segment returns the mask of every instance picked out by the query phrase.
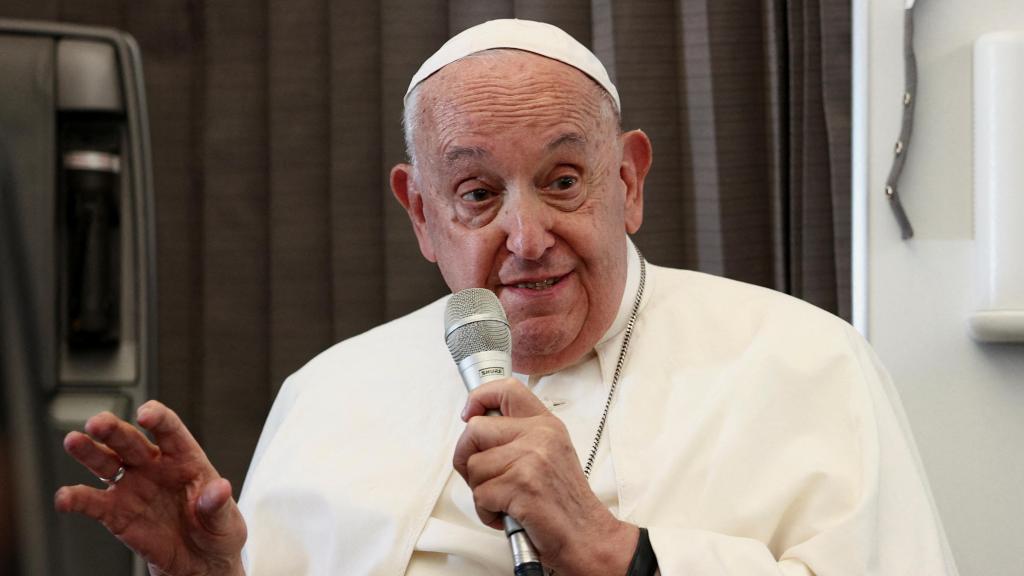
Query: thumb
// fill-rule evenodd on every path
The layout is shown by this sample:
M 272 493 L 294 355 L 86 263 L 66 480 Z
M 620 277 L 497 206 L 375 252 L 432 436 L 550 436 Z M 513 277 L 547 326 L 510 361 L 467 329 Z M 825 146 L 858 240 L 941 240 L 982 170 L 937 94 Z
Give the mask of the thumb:
M 196 508 L 198 519 L 206 530 L 212 534 L 219 536 L 229 535 L 238 530 L 237 522 L 239 513 L 232 497 L 231 483 L 226 478 L 218 478 L 208 483 L 203 489 L 197 501 Z

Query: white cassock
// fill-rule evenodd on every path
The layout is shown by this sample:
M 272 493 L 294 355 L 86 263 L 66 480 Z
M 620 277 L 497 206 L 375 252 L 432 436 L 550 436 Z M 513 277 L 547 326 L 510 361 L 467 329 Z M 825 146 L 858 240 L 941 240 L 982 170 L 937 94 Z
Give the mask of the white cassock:
M 698 273 L 648 266 L 645 295 L 591 481 L 595 493 L 619 518 L 647 528 L 663 575 L 943 575 L 956 573 L 898 397 L 873 352 L 848 324 L 801 301 L 773 291 Z M 443 341 L 443 300 L 328 349 L 287 380 L 268 418 L 239 502 L 250 532 L 244 555 L 248 575 L 511 575 L 510 553 L 503 533 L 482 526 L 476 518 L 469 490 L 451 467 L 453 449 L 464 425 L 458 417 L 467 395 Z M 590 355 L 559 373 L 521 378 L 566 424 L 581 461 L 589 452 L 617 359 L 639 276 L 639 262 L 631 249 L 627 284 L 616 321 Z

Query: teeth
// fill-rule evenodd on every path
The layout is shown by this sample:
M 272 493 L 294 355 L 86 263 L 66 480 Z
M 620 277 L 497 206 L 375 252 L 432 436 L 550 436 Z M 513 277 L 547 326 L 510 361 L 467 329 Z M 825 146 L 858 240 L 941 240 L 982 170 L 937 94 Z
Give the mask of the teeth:
M 524 283 L 520 283 L 515 286 L 518 288 L 526 288 L 536 290 L 541 290 L 549 287 L 557 283 L 558 279 L 552 278 L 540 282 Z

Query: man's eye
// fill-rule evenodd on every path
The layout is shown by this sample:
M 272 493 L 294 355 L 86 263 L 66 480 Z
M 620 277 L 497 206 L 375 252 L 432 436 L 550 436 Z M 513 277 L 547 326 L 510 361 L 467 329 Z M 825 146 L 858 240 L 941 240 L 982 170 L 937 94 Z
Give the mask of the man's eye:
M 461 195 L 461 198 L 466 201 L 476 203 L 485 201 L 491 198 L 493 194 L 489 191 L 484 189 L 474 189 Z
M 562 176 L 564 177 L 557 178 L 554 182 L 554 187 L 560 190 L 566 190 L 573 187 L 579 180 L 575 177 L 571 176 Z

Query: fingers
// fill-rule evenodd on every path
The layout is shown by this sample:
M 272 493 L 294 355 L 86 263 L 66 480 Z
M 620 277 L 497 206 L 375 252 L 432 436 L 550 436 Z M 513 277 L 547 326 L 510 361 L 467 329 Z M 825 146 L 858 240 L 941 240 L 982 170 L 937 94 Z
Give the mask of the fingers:
M 564 424 L 546 410 L 542 415 L 526 418 L 483 416 L 471 418 L 456 446 L 452 464 L 471 488 L 478 517 L 488 526 L 500 527 L 501 513 L 508 513 L 526 526 L 528 520 L 516 515 L 535 511 L 539 498 L 543 500 L 542 508 L 555 511 L 551 518 L 561 518 L 560 511 L 566 511 L 570 517 L 593 503 L 602 506 L 590 490 Z
M 500 529 L 502 512 L 508 503 L 507 497 L 510 492 L 516 490 L 520 480 L 521 470 L 517 471 L 516 465 L 529 452 L 517 443 L 500 444 L 488 449 L 470 454 L 465 462 L 456 462 L 456 467 L 472 491 L 478 516 L 484 524 Z M 471 422 L 477 422 L 480 418 L 476 418 Z M 494 417 L 495 421 L 503 418 Z M 484 499 L 480 499 L 482 495 L 486 495 Z M 457 451 L 457 458 L 461 458 Z M 503 498 L 498 500 L 499 495 Z
M 72 431 L 65 437 L 63 445 L 66 452 L 88 469 L 94 475 L 100 478 L 113 478 L 123 463 L 121 458 L 112 450 L 98 443 L 83 433 Z
M 57 491 L 54 498 L 54 506 L 57 511 L 63 513 L 79 513 L 96 520 L 103 521 L 108 502 L 106 492 L 100 489 L 82 485 L 64 486 Z
M 500 379 L 482 385 L 470 393 L 462 415 L 463 420 L 468 422 L 473 417 L 485 414 L 489 410 L 498 410 L 505 416 L 518 418 L 536 416 L 548 413 L 547 409 L 540 400 L 533 395 L 521 382 L 513 378 Z
M 124 463 L 130 466 L 140 466 L 147 463 L 159 455 L 159 449 L 148 440 L 140 431 L 130 424 L 108 412 L 103 412 L 89 419 L 85 426 L 85 430 L 94 438 L 114 451 Z
M 211 531 L 215 531 L 214 528 L 221 523 L 225 511 L 226 505 L 231 498 L 231 486 L 228 480 L 220 478 L 207 484 L 200 495 L 197 504 L 197 511 L 200 517 Z
M 229 481 L 222 477 L 212 481 L 205 486 L 196 503 L 196 513 L 204 528 L 212 534 L 223 537 L 240 538 L 244 543 L 245 535 L 245 524 L 240 512 L 232 497 L 232 489 Z
M 467 477 L 466 469 L 469 458 L 473 455 L 511 442 L 527 431 L 531 423 L 529 420 L 507 418 L 495 416 L 478 416 L 469 421 L 462 435 L 457 442 L 453 458 L 453 466 L 463 478 Z
M 587 484 L 576 454 L 571 446 L 558 441 L 558 431 L 545 429 L 528 436 L 524 436 L 522 440 L 500 445 L 489 449 L 471 454 L 465 463 L 463 476 L 468 486 L 475 492 L 478 487 L 499 480 L 521 496 L 530 497 L 543 493 L 555 481 Z
M 527 455 L 527 451 L 516 443 L 502 445 L 482 452 L 473 453 L 468 459 L 465 468 L 466 473 L 464 478 L 468 486 L 472 489 L 491 479 L 507 473 L 522 458 Z
M 509 494 L 506 483 L 499 479 L 494 479 L 479 486 L 473 490 L 474 506 L 478 517 L 483 524 L 499 530 L 503 528 L 503 517 L 511 505 Z M 522 524 L 524 520 L 510 513 L 509 514 Z
M 152 400 L 140 406 L 137 412 L 137 420 L 142 427 L 152 432 L 161 451 L 170 454 L 181 454 L 193 451 L 200 450 L 197 442 L 175 412 L 158 401 Z

